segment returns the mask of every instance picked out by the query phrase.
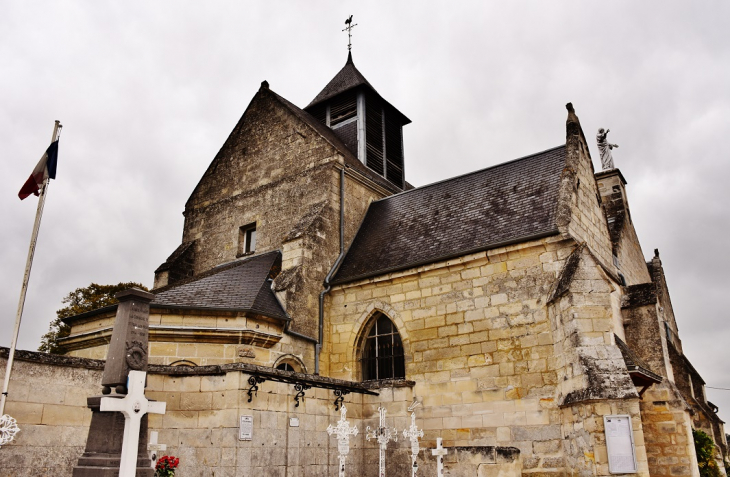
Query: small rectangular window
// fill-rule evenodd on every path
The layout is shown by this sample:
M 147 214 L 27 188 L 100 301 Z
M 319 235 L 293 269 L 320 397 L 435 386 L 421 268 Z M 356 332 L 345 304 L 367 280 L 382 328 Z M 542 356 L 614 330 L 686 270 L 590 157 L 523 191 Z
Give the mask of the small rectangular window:
M 256 248 L 256 224 L 254 223 L 239 228 L 238 256 L 248 255 L 254 253 Z

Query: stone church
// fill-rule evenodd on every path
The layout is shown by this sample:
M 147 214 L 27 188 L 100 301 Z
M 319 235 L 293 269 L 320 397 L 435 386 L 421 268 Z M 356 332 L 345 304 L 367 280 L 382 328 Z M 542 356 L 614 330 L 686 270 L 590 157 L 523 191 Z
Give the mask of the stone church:
M 387 409 L 387 425 L 401 432 L 411 424 L 411 412 L 425 433 L 417 459 L 418 475 L 436 475 L 436 462 L 430 451 L 442 437 L 446 476 L 543 476 L 631 474 L 658 476 L 699 475 L 691 429 L 702 429 L 716 441 L 718 463 L 728 453 L 723 424 L 705 395 L 703 380 L 684 354 L 658 250 L 647 262 L 633 226 L 625 178 L 617 168 L 595 172 L 588 145 L 573 105 L 567 104 L 566 138 L 555 138 L 556 147 L 422 187 L 407 182 L 402 129 L 411 121 L 366 80 L 349 55 L 345 65 L 303 110 L 273 91 L 265 80 L 185 204 L 182 243 L 156 270 L 150 306 L 148 397 L 167 402 L 167 414 L 149 416 L 149 426 L 181 461 L 180 476 L 336 476 L 338 444 L 325 430 L 338 420 L 342 403 L 361 433 L 351 438 L 347 475 L 377 476 L 378 446 L 365 432 L 378 426 L 378 407 Z M 61 341 L 66 356 L 20 353 L 7 409 L 28 429 L 0 453 L 0 475 L 30 475 L 24 454 L 54 449 L 46 467 L 66 476 L 82 451 L 89 416 L 83 396 L 99 392 L 99 379 L 117 311 L 115 305 L 66 319 L 72 333 Z M 412 467 L 410 442 L 402 436 L 385 451 L 387 475 L 409 476 Z M 252 415 L 253 435 L 241 439 L 239 417 Z

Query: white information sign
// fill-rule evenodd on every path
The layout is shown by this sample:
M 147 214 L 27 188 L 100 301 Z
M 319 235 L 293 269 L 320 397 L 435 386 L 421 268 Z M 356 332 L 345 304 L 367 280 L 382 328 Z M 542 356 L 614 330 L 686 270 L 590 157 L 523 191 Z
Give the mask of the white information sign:
M 637 473 L 637 467 L 630 415 L 610 415 L 604 417 L 604 421 L 609 467 L 609 472 L 614 474 Z
M 252 440 L 253 424 L 253 415 L 242 415 L 240 417 L 239 436 L 239 440 Z

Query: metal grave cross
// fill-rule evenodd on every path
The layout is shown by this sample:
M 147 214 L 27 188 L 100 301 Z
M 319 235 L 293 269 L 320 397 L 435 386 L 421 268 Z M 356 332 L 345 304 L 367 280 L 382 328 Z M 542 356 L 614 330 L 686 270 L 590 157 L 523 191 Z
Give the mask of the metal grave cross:
M 128 382 L 128 394 L 122 399 L 107 397 L 102 398 L 100 402 L 100 411 L 111 411 L 122 412 L 125 418 L 125 422 L 119 477 L 134 477 L 136 473 L 136 461 L 137 461 L 141 419 L 146 413 L 164 414 L 166 409 L 166 402 L 151 402 L 145 397 L 144 392 L 146 371 L 129 371 Z
M 347 408 L 342 404 L 341 411 L 341 418 L 338 422 L 336 427 L 334 427 L 330 424 L 327 429 L 327 433 L 330 435 L 335 434 L 338 440 L 339 473 L 339 477 L 345 477 L 345 461 L 350 449 L 349 444 L 350 435 L 354 436 L 357 435 L 358 431 L 357 427 L 351 427 L 346 419 Z
M 149 441 L 147 448 L 151 461 L 152 468 L 156 468 L 156 463 L 160 456 L 158 451 L 166 451 L 166 444 L 158 444 L 158 431 L 151 431 Z
M 438 456 L 437 465 L 437 476 L 440 477 L 444 476 L 443 460 L 443 456 L 447 455 L 448 451 L 447 449 L 442 447 L 442 438 L 438 436 L 437 441 L 437 445 L 436 449 L 431 450 L 433 456 Z
M 385 452 L 388 442 L 392 440 L 397 443 L 397 429 L 393 428 L 391 429 L 386 427 L 385 420 L 386 409 L 379 406 L 379 427 L 371 431 L 369 425 L 366 429 L 366 438 L 369 442 L 371 438 L 375 438 L 379 444 L 379 477 L 385 477 Z
M 420 450 L 419 443 L 419 437 L 424 437 L 424 431 L 416 426 L 416 419 L 415 412 L 412 412 L 411 417 L 411 424 L 409 428 L 403 430 L 403 437 L 409 439 L 411 444 L 412 472 L 412 477 L 416 477 L 416 473 L 418 469 L 417 462 L 417 457 Z

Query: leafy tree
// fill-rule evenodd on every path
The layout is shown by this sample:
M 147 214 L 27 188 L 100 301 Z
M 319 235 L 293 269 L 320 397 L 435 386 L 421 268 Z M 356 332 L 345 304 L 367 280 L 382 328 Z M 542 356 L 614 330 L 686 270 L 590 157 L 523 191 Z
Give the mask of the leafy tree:
M 702 477 L 721 477 L 721 473 L 718 465 L 715 459 L 715 444 L 711 437 L 702 430 L 692 430 L 700 475 Z
M 114 296 L 118 292 L 131 288 L 137 288 L 147 291 L 147 287 L 141 284 L 133 282 L 121 282 L 115 285 L 100 285 L 92 282 L 88 287 L 78 288 L 67 295 L 62 301 L 66 306 L 56 311 L 57 317 L 50 324 L 49 330 L 42 338 L 38 351 L 55 354 L 63 354 L 58 344 L 58 339 L 68 336 L 71 328 L 63 322 L 62 319 L 118 303 Z

